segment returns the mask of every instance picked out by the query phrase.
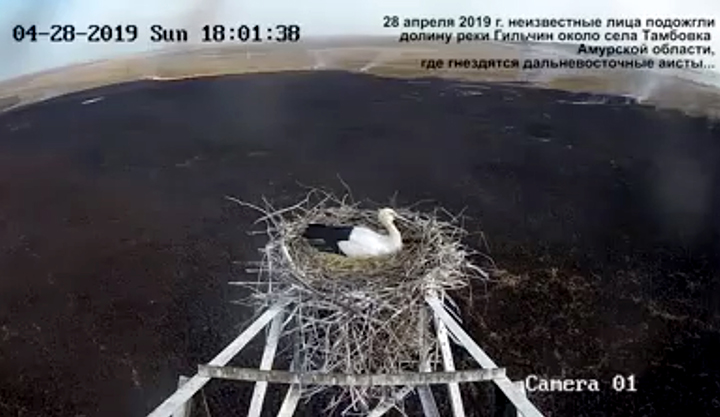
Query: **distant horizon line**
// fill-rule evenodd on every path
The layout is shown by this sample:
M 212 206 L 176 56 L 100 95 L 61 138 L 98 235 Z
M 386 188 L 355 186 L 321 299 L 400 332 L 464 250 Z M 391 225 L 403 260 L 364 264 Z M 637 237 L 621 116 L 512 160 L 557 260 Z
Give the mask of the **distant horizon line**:
M 110 57 L 82 60 L 73 63 L 56 66 L 7 77 L 8 78 L 0 78 L 0 88 L 4 83 L 15 82 L 27 77 L 34 77 L 42 75 L 49 74 L 59 71 L 110 61 L 121 59 L 129 59 L 146 56 L 156 56 L 164 54 L 175 53 L 182 50 L 190 51 L 194 51 L 202 49 L 210 49 L 237 48 L 244 47 L 248 48 L 273 47 L 289 47 L 293 45 L 305 44 L 309 42 L 318 42 L 345 39 L 371 39 L 375 40 L 396 38 L 396 36 L 383 34 L 351 35 L 340 34 L 338 35 L 305 35 L 301 41 L 294 43 L 252 44 L 222 44 L 190 43 L 177 46 L 165 47 L 136 52 L 126 52 Z

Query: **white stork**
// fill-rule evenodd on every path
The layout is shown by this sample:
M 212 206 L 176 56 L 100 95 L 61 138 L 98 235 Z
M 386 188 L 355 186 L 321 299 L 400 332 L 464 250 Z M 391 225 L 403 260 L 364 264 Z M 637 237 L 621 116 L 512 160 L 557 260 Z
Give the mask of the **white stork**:
M 319 224 L 309 224 L 302 236 L 309 240 L 311 245 L 321 250 L 356 258 L 365 257 L 372 257 L 392 254 L 401 250 L 403 245 L 402 236 L 394 223 L 395 219 L 402 219 L 392 208 L 383 208 L 378 211 L 378 220 L 387 229 L 387 234 L 381 234 L 362 226 L 334 226 Z

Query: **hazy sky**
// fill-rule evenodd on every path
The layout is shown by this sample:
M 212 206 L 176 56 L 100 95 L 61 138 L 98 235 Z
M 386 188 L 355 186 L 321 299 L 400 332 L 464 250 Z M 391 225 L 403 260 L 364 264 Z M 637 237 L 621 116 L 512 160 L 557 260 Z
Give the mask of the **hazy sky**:
M 148 27 L 153 24 L 184 28 L 199 37 L 200 29 L 204 24 L 221 23 L 236 25 L 243 23 L 270 25 L 295 23 L 301 25 L 303 36 L 382 34 L 393 34 L 382 27 L 383 15 L 397 15 L 402 18 L 443 17 L 456 17 L 460 15 L 487 15 L 504 18 L 513 17 L 641 17 L 705 17 L 716 18 L 720 27 L 720 0 L 596 0 L 589 2 L 574 0 L 505 0 L 491 3 L 478 0 L 364 0 L 357 2 L 346 2 L 334 0 L 71 0 L 0 0 L 0 79 L 83 61 L 142 51 L 161 46 L 149 43 Z M 89 44 L 83 41 L 66 44 L 51 43 L 46 39 L 33 43 L 15 41 L 12 36 L 13 28 L 19 24 L 26 26 L 34 24 L 41 30 L 49 30 L 50 24 L 72 24 L 79 28 L 92 24 L 134 24 L 141 28 L 140 36 L 136 42 L 128 44 Z M 720 51 L 720 30 L 714 29 L 713 45 Z M 714 61 L 720 64 L 720 54 Z

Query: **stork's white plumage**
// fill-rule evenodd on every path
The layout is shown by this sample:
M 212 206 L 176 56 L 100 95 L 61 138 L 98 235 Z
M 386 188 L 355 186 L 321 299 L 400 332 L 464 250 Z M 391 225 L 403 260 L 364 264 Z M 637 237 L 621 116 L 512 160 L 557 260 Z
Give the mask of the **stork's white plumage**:
M 395 219 L 400 218 L 394 210 L 389 208 L 384 208 L 378 211 L 378 220 L 387 229 L 387 234 L 381 234 L 362 226 L 334 226 L 318 224 L 310 224 L 302 235 L 314 246 L 318 249 L 357 258 L 362 257 L 372 257 L 392 254 L 401 250 L 403 245 L 401 234 L 394 223 Z

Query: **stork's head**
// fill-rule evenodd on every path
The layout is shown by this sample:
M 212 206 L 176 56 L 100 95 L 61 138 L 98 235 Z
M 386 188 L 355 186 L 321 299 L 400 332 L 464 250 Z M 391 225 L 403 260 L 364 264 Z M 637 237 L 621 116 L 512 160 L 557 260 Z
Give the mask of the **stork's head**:
M 390 208 L 383 208 L 379 210 L 378 215 L 378 220 L 379 220 L 381 224 L 389 224 L 394 222 L 394 220 L 399 218 L 399 216 L 396 212 L 396 211 Z

